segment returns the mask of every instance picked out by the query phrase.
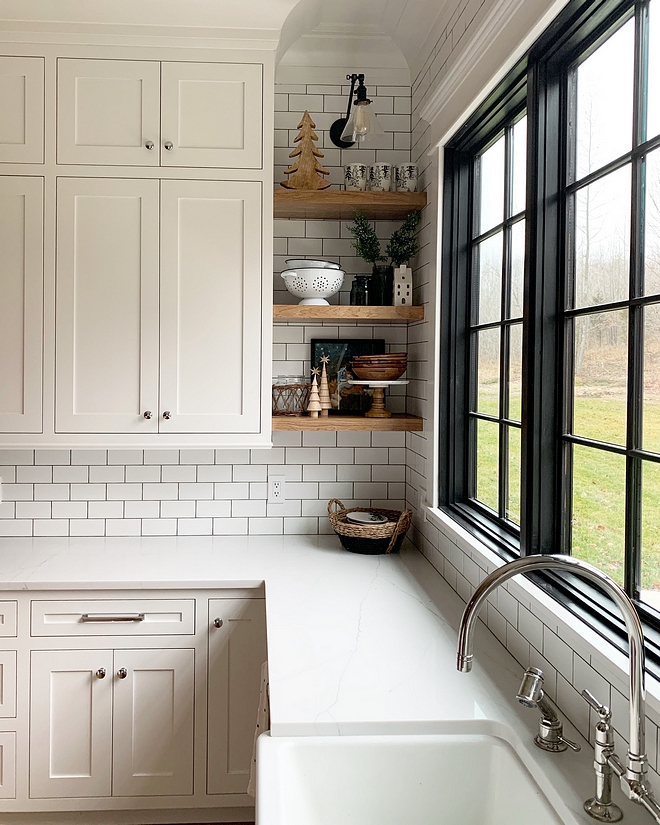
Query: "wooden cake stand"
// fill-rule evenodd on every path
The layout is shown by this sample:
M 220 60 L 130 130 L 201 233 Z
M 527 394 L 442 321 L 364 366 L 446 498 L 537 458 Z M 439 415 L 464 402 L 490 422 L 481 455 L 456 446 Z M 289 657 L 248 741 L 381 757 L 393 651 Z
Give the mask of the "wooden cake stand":
M 389 418 L 393 414 L 386 409 L 384 399 L 384 392 L 385 388 L 395 385 L 407 385 L 409 380 L 400 380 L 382 381 L 360 380 L 349 380 L 348 384 L 355 385 L 370 386 L 373 390 L 373 400 L 372 405 L 369 411 L 365 413 L 365 417 L 376 418 Z

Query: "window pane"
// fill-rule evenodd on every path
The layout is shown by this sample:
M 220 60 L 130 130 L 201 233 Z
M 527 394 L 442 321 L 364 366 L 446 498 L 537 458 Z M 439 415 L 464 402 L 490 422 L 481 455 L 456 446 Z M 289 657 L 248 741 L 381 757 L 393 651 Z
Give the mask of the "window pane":
M 477 334 L 478 360 L 478 372 L 477 411 L 494 416 L 499 416 L 500 359 L 500 328 L 479 331 Z
M 647 101 L 648 110 L 647 121 L 647 139 L 654 137 L 660 133 L 660 3 L 656 0 L 652 0 L 649 7 L 649 55 L 648 74 L 649 90 Z
M 657 527 L 660 523 L 660 465 L 650 462 L 643 462 L 642 489 L 642 550 L 641 573 L 641 599 L 651 605 L 656 609 L 660 611 L 660 531 Z
M 499 457 L 499 424 L 478 419 L 477 423 L 476 486 L 476 498 L 494 510 L 498 511 L 498 481 L 499 475 L 498 471 Z
M 577 70 L 577 149 L 576 168 L 577 180 L 630 150 L 632 141 L 634 70 L 634 20 L 631 19 L 591 55 Z
M 660 452 L 660 306 L 652 305 L 644 309 L 644 390 L 643 413 L 643 449 L 654 452 Z
M 482 234 L 503 221 L 504 211 L 505 157 L 505 139 L 503 135 L 498 141 L 479 157 L 478 161 L 479 167 L 479 223 L 476 234 Z
M 602 441 L 624 445 L 626 441 L 628 322 L 628 310 L 611 311 L 574 318 L 574 434 Z
M 511 281 L 510 318 L 522 317 L 523 293 L 524 260 L 525 250 L 525 221 L 523 220 L 513 225 L 511 229 Z
M 477 313 L 477 322 L 481 324 L 500 320 L 501 316 L 502 284 L 502 258 L 503 240 L 502 231 L 479 244 L 475 251 L 479 281 L 479 289 Z
M 625 504 L 625 457 L 604 451 L 575 445 L 573 451 L 573 498 L 571 555 L 594 564 L 622 585 L 624 577 L 624 526 Z
M 521 457 L 521 433 L 520 429 L 513 427 L 507 427 L 508 437 L 509 458 L 508 477 L 508 499 L 506 516 L 510 520 L 517 524 L 520 524 Z
M 525 209 L 526 181 L 526 152 L 527 130 L 527 116 L 518 121 L 513 128 L 513 175 L 512 198 L 512 215 L 517 214 Z
M 660 149 L 648 154 L 646 161 L 646 181 L 645 226 L 645 253 L 644 294 L 648 295 L 660 293 Z
M 627 299 L 629 291 L 628 287 L 630 231 L 631 183 L 630 165 L 628 165 L 576 192 L 575 261 L 575 306 L 582 307 Z
M 510 327 L 509 362 L 508 405 L 509 403 L 508 418 L 517 421 L 521 421 L 522 392 L 522 324 L 515 324 Z

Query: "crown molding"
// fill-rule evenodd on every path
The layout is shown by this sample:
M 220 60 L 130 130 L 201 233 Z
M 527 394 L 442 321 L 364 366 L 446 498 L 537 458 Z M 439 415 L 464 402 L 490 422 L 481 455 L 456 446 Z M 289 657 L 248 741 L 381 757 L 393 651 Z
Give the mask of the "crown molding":
M 471 35 L 467 39 L 459 55 L 435 90 L 421 109 L 418 115 L 430 125 L 434 122 L 473 70 L 491 43 L 504 32 L 524 4 L 527 0 L 495 0 L 489 7 L 487 14 Z

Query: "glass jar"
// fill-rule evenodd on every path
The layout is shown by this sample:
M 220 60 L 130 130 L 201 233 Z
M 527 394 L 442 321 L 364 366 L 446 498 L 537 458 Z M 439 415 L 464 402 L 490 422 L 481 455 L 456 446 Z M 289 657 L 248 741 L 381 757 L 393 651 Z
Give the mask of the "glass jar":
M 350 304 L 356 306 L 364 306 L 369 304 L 369 286 L 370 276 L 366 275 L 356 275 L 354 278 L 350 294 Z

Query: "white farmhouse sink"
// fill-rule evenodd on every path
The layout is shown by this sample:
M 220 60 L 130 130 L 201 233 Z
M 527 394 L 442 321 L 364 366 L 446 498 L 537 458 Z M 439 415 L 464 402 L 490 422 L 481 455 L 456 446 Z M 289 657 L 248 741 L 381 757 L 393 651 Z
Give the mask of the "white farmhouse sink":
M 258 744 L 257 825 L 443 825 L 559 825 L 566 820 L 555 811 L 511 745 L 496 736 L 480 733 L 468 735 L 390 735 L 271 737 L 267 734 L 261 736 Z

